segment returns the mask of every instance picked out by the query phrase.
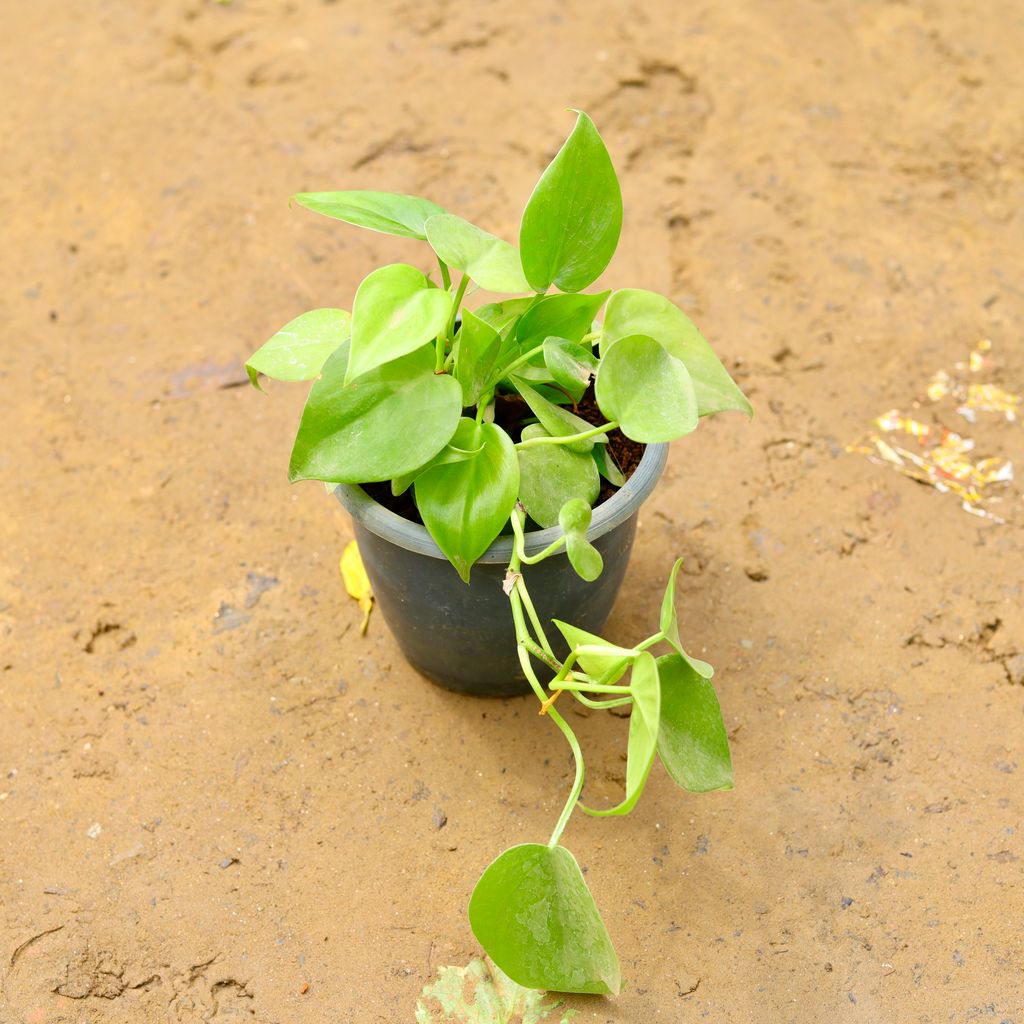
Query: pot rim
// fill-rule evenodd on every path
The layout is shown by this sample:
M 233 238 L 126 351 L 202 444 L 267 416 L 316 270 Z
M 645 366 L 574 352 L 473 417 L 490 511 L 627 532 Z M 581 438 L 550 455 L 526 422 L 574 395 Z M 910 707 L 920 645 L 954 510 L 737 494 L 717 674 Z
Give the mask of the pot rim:
M 447 561 L 447 558 L 424 527 L 396 514 L 375 501 L 358 485 L 338 484 L 334 492 L 339 501 L 364 528 L 396 545 L 412 552 Z M 631 517 L 653 490 L 666 465 L 669 447 L 668 443 L 651 443 L 646 445 L 644 453 L 634 473 L 612 497 L 595 508 L 587 536 L 591 541 L 609 532 Z M 512 555 L 514 538 L 510 535 L 500 537 L 477 559 L 477 563 L 507 564 Z M 542 550 L 563 535 L 559 526 L 526 533 L 525 545 L 528 555 Z

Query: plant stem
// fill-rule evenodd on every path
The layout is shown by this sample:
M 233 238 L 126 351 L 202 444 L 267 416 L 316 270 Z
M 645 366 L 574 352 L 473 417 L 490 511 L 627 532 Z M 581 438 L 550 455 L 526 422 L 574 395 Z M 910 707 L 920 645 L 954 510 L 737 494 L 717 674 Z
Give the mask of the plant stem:
M 602 425 L 595 427 L 588 431 L 570 435 L 532 437 L 516 443 L 515 447 L 519 449 L 542 444 L 568 444 L 592 438 L 608 431 L 616 429 L 619 424 L 615 421 L 610 421 Z
M 530 654 L 556 672 L 562 667 L 557 659 L 542 648 L 533 640 L 526 636 L 519 641 L 526 647 Z
M 478 424 L 483 422 L 483 418 L 490 403 L 493 397 L 493 392 L 489 392 L 482 396 L 477 405 L 476 421 Z
M 572 692 L 591 693 L 604 693 L 624 695 L 630 692 L 627 688 L 620 686 L 586 682 L 574 682 L 567 680 L 550 682 L 549 687 L 555 689 L 564 689 Z
M 625 696 L 616 699 L 594 700 L 587 697 L 583 693 L 576 691 L 565 691 L 571 692 L 574 698 L 582 704 L 589 708 L 597 710 L 605 710 L 633 703 L 633 696 Z
M 468 274 L 463 274 L 461 281 L 455 294 L 446 330 L 446 336 L 449 341 L 454 341 L 453 334 L 455 320 L 457 316 L 469 282 L 469 278 Z
M 508 366 L 501 371 L 503 376 L 507 376 L 520 366 L 529 361 L 535 355 L 543 350 L 543 343 L 521 355 Z
M 449 270 L 446 263 L 438 257 L 438 261 L 442 280 L 445 290 L 449 290 L 451 285 L 451 280 Z

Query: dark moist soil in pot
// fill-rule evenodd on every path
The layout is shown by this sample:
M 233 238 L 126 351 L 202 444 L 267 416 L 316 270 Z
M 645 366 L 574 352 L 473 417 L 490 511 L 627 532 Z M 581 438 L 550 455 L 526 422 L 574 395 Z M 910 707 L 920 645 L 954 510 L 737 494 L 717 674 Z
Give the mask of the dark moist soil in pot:
M 518 395 L 499 395 L 495 406 L 495 422 L 506 430 L 514 440 L 519 441 L 523 425 L 536 419 L 527 405 Z M 422 525 L 422 520 L 414 501 L 412 486 L 400 496 L 392 495 L 390 482 L 363 484 L 363 490 L 373 499 L 391 511 L 410 521 Z M 608 434 L 608 450 L 627 481 L 636 469 L 644 453 L 645 446 L 624 436 L 617 428 Z M 592 384 L 577 405 L 569 407 L 581 418 L 596 426 L 606 419 L 597 407 Z M 602 477 L 602 488 L 595 508 L 613 496 L 618 489 Z

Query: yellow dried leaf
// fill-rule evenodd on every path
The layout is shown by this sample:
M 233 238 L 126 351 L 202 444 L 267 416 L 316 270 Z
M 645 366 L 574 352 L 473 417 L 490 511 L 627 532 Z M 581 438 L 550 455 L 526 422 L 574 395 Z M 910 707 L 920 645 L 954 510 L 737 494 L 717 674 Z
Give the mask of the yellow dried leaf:
M 363 613 L 363 619 L 361 625 L 361 634 L 366 634 L 374 601 L 372 588 L 366 573 L 356 541 L 352 540 L 344 549 L 340 562 L 340 570 L 346 590 L 351 597 L 357 601 Z

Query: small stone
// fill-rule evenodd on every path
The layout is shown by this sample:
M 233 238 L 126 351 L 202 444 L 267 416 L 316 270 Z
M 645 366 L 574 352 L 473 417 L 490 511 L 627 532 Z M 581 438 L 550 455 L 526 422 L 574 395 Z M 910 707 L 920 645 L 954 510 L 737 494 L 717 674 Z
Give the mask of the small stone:
M 433 826 L 438 830 L 444 828 L 448 820 L 447 816 L 443 810 L 439 808 L 435 808 L 432 817 Z
M 96 839 L 102 832 L 102 827 L 98 822 L 92 824 L 86 831 L 87 836 L 92 839 Z

